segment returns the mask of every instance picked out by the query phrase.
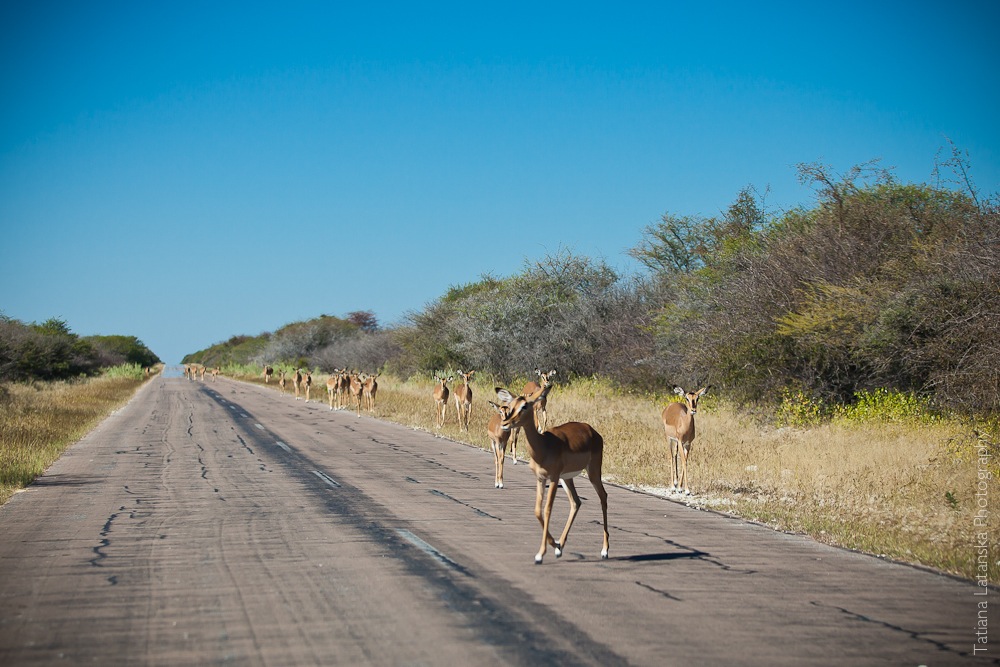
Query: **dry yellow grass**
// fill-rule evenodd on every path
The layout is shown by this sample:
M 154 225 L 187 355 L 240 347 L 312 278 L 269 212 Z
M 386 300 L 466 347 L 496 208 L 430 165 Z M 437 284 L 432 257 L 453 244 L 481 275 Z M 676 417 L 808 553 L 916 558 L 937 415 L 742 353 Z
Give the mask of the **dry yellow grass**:
M 977 537 L 985 528 L 976 525 L 978 476 L 981 467 L 987 468 L 986 497 L 990 509 L 1000 503 L 998 460 L 990 458 L 981 466 L 976 454 L 979 445 L 971 429 L 955 421 L 857 424 L 836 422 L 808 428 L 762 427 L 709 392 L 699 406 L 696 437 L 689 462 L 689 481 L 694 494 L 683 502 L 761 522 L 779 530 L 806 533 L 820 541 L 933 568 L 974 580 L 977 573 Z M 613 483 L 666 495 L 671 475 L 660 413 L 671 396 L 625 395 L 602 382 L 579 380 L 569 384 L 557 384 L 549 398 L 549 425 L 581 420 L 592 424 L 605 438 L 605 479 Z M 379 379 L 378 417 L 489 449 L 485 428 L 492 411 L 485 401 L 494 399 L 493 382 L 488 376 L 476 377 L 470 432 L 459 431 L 453 398 L 449 403 L 447 423 L 440 429 L 435 429 L 431 378 L 402 381 L 385 375 Z M 1000 519 L 990 515 L 987 525 L 990 542 L 989 581 L 1000 581 L 1000 564 L 995 525 Z M 526 456 L 522 438 L 518 455 Z M 511 390 L 519 390 L 522 383 L 513 383 Z
M 17 491 L 28 485 L 50 465 L 71 444 L 83 436 L 114 410 L 124 404 L 145 380 L 138 378 L 105 376 L 83 380 L 42 383 L 17 383 L 0 385 L 0 504 L 5 502 Z

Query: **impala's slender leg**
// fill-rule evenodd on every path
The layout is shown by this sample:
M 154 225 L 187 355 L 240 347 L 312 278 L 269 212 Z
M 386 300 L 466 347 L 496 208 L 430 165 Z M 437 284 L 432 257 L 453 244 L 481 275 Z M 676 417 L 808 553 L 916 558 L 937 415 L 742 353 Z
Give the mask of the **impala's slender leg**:
M 691 494 L 687 486 L 687 460 L 689 451 L 689 447 L 685 447 L 681 444 L 678 448 L 679 450 L 681 466 L 680 481 L 680 485 L 678 488 L 683 488 L 686 494 Z
M 671 486 L 673 490 L 677 489 L 679 474 L 679 458 L 678 451 L 679 443 L 675 439 L 671 438 L 668 440 L 670 451 L 671 482 Z
M 572 478 L 566 478 L 563 481 L 570 504 L 570 510 L 564 530 L 555 548 L 555 554 L 557 558 L 562 556 L 562 551 L 565 547 L 569 532 L 582 503 L 577 492 Z
M 535 558 L 536 564 L 541 564 L 548 544 L 552 544 L 554 548 L 559 549 L 559 545 L 555 541 L 550 532 L 550 524 L 551 514 L 554 503 L 556 492 L 558 488 L 558 482 L 551 483 L 546 495 L 545 500 L 544 515 L 542 511 L 542 499 L 545 483 L 542 479 L 537 482 L 536 503 L 536 515 L 542 525 L 543 530 L 541 546 L 539 551 Z
M 603 519 L 603 546 L 601 554 L 601 558 L 608 558 L 609 550 L 609 536 L 607 514 L 608 502 L 607 504 L 608 495 L 602 481 L 603 449 L 600 454 L 591 460 L 591 464 L 588 468 L 588 477 L 598 496 L 601 504 Z

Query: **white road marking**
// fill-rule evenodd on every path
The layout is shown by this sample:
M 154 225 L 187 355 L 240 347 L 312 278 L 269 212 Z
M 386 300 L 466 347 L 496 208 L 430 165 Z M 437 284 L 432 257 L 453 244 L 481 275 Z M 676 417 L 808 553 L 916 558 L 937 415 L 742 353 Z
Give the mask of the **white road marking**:
M 463 568 L 457 563 L 449 558 L 437 549 L 408 530 L 404 529 L 396 529 L 397 534 L 442 564 L 451 568 L 462 570 Z
M 276 441 L 276 443 L 275 444 L 287 452 L 291 452 L 291 450 L 289 446 L 284 443 L 280 441 Z
M 334 488 L 339 488 L 342 486 L 330 477 L 325 473 L 321 471 L 313 471 L 319 478 L 329 485 Z
M 265 430 L 264 428 L 261 424 L 257 423 L 255 423 L 255 427 L 263 431 L 264 430 Z

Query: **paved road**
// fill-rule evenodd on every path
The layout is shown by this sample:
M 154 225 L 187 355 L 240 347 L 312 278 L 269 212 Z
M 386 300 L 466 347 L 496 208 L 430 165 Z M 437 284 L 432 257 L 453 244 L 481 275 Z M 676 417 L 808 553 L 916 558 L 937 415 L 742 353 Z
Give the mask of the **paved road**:
M 993 652 L 973 658 L 977 589 L 968 583 L 842 550 L 609 485 L 611 559 L 600 560 L 599 506 L 589 484 L 578 485 L 585 501 L 562 559 L 533 565 L 540 530 L 533 514 L 534 485 L 526 464 L 506 469 L 507 489 L 494 490 L 491 454 L 429 434 L 280 396 L 265 388 L 221 379 L 216 383 L 157 378 L 141 390 L 132 402 L 67 452 L 46 475 L 0 510 L 0 665 L 68 664 L 409 665 L 956 665 L 992 663 Z M 560 492 L 553 521 L 561 527 L 568 504 Z

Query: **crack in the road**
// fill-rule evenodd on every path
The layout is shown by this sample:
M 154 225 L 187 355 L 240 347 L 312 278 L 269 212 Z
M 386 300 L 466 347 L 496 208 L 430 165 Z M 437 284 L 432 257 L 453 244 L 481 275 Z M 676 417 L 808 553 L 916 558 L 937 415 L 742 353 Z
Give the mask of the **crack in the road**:
M 924 642 L 933 646 L 939 651 L 959 655 L 963 657 L 971 657 L 971 653 L 963 651 L 956 651 L 944 643 L 926 636 L 928 632 L 920 632 L 912 630 L 884 621 L 872 618 L 839 606 L 826 604 L 814 600 L 809 603 L 815 607 L 835 610 L 859 622 L 876 625 L 898 633 L 905 634 L 911 639 Z

